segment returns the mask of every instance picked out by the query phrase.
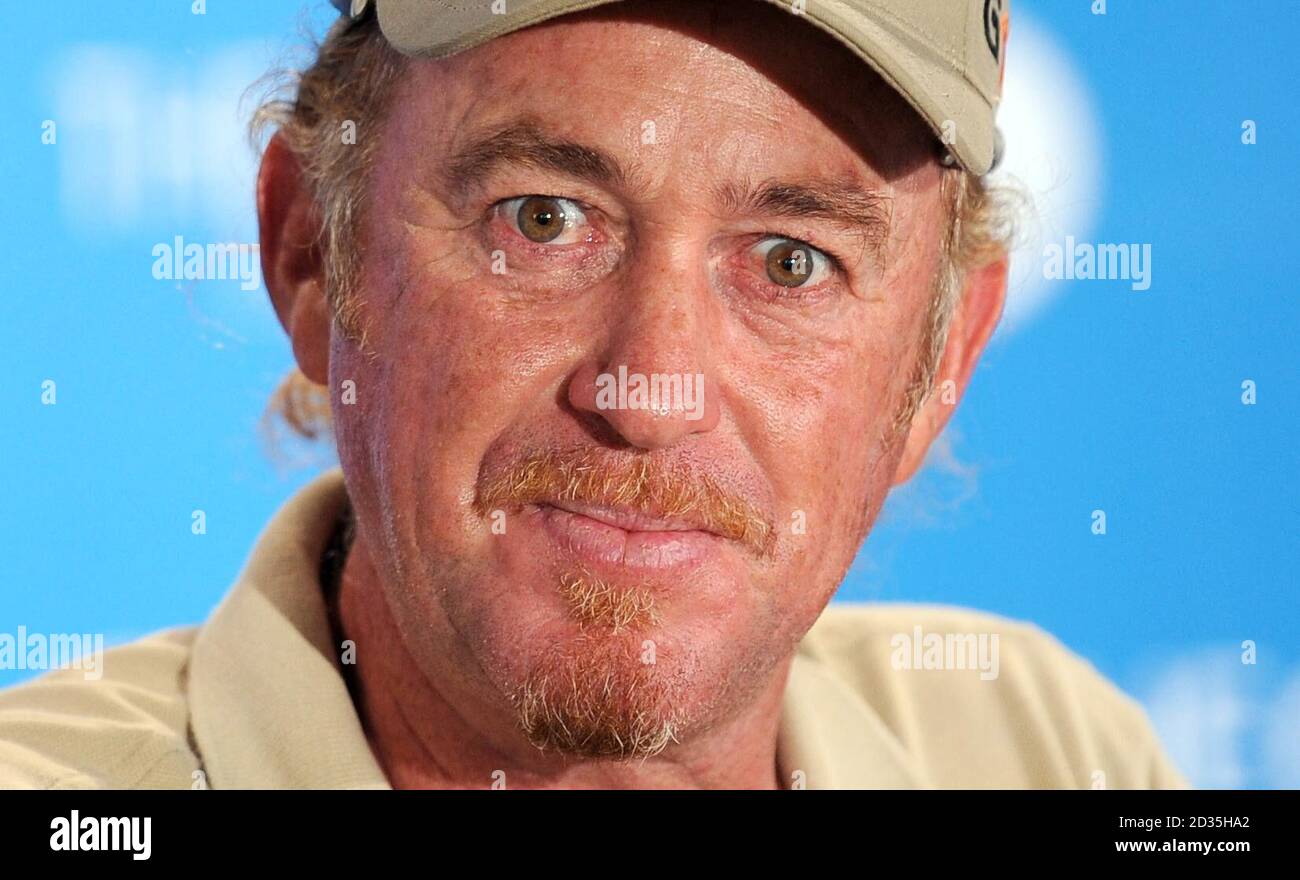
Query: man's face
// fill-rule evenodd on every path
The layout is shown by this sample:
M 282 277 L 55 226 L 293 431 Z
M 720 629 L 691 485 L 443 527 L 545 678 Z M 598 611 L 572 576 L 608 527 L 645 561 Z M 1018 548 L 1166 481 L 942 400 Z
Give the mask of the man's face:
M 360 294 L 370 356 L 336 332 L 329 361 L 339 452 L 359 522 L 410 656 L 465 715 L 520 713 L 534 741 L 584 756 L 646 754 L 734 717 L 772 678 L 843 578 L 895 475 L 904 438 L 891 429 L 917 364 L 946 218 L 931 138 L 906 105 L 835 42 L 772 7 L 722 16 L 708 3 L 576 15 L 507 36 L 444 61 L 415 61 L 402 80 L 376 157 L 363 236 L 366 249 Z M 656 410 L 618 399 L 620 367 L 627 375 L 679 377 Z M 339 399 L 346 380 L 355 381 L 355 405 Z

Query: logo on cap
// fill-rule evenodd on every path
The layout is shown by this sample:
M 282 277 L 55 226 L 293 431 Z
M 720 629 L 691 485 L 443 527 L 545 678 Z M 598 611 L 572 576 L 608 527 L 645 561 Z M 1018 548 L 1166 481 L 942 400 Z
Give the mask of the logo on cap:
M 1000 61 L 1000 55 L 1003 11 L 1003 0 L 985 0 L 984 13 L 984 22 L 986 41 L 995 59 Z
M 1005 67 L 1005 45 L 1009 37 L 1010 25 L 1009 0 L 985 0 L 983 18 L 987 45 L 999 66 L 998 93 L 1001 94 Z

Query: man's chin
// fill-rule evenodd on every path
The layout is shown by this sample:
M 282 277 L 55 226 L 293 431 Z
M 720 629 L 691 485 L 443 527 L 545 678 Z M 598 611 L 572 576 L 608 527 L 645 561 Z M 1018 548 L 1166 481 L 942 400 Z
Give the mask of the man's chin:
M 682 684 L 681 677 L 657 666 L 655 641 L 625 629 L 618 631 L 603 629 L 584 632 L 548 648 L 512 695 L 523 732 L 534 746 L 545 751 L 588 759 L 628 760 L 655 756 L 679 740 L 686 721 L 673 686 Z
M 487 588 L 458 590 L 453 596 L 474 599 L 472 606 L 453 606 L 450 614 L 498 688 L 510 701 L 526 740 L 544 751 L 586 759 L 630 760 L 654 756 L 716 727 L 764 685 L 778 656 L 773 653 L 772 622 L 743 600 L 749 591 L 724 590 L 735 598 L 728 607 L 716 607 L 706 586 L 694 591 L 687 583 L 666 591 L 639 578 L 596 577 L 579 567 L 494 577 Z

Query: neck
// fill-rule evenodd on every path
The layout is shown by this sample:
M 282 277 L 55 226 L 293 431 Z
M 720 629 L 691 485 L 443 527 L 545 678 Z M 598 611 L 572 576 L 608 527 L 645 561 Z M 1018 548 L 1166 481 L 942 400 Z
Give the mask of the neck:
M 791 658 L 780 664 L 755 700 L 734 717 L 651 758 L 617 761 L 576 758 L 538 750 L 522 735 L 507 699 L 481 679 L 464 671 L 476 667 L 464 645 L 437 652 L 440 661 L 416 662 L 391 614 L 363 532 L 359 529 L 343 568 L 335 607 L 340 639 L 351 639 L 356 645 L 356 664 L 351 668 L 353 696 L 372 749 L 394 788 L 529 788 L 696 788 L 761 789 L 784 788 L 786 781 L 776 762 L 781 705 Z M 444 619 L 428 630 L 455 642 L 455 632 Z

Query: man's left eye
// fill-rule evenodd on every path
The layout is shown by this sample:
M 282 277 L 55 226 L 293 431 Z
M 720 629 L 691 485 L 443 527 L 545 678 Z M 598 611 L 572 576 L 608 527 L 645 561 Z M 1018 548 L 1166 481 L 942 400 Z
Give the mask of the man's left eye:
M 560 245 L 573 244 L 586 239 L 588 223 L 586 215 L 578 204 L 572 200 L 559 197 L 532 195 L 505 200 L 499 206 L 506 220 L 523 236 L 534 243 Z
M 768 237 L 754 244 L 753 252 L 760 257 L 768 278 L 775 284 L 790 288 L 816 285 L 828 277 L 832 268 L 831 258 L 823 252 L 803 242 L 783 237 Z

